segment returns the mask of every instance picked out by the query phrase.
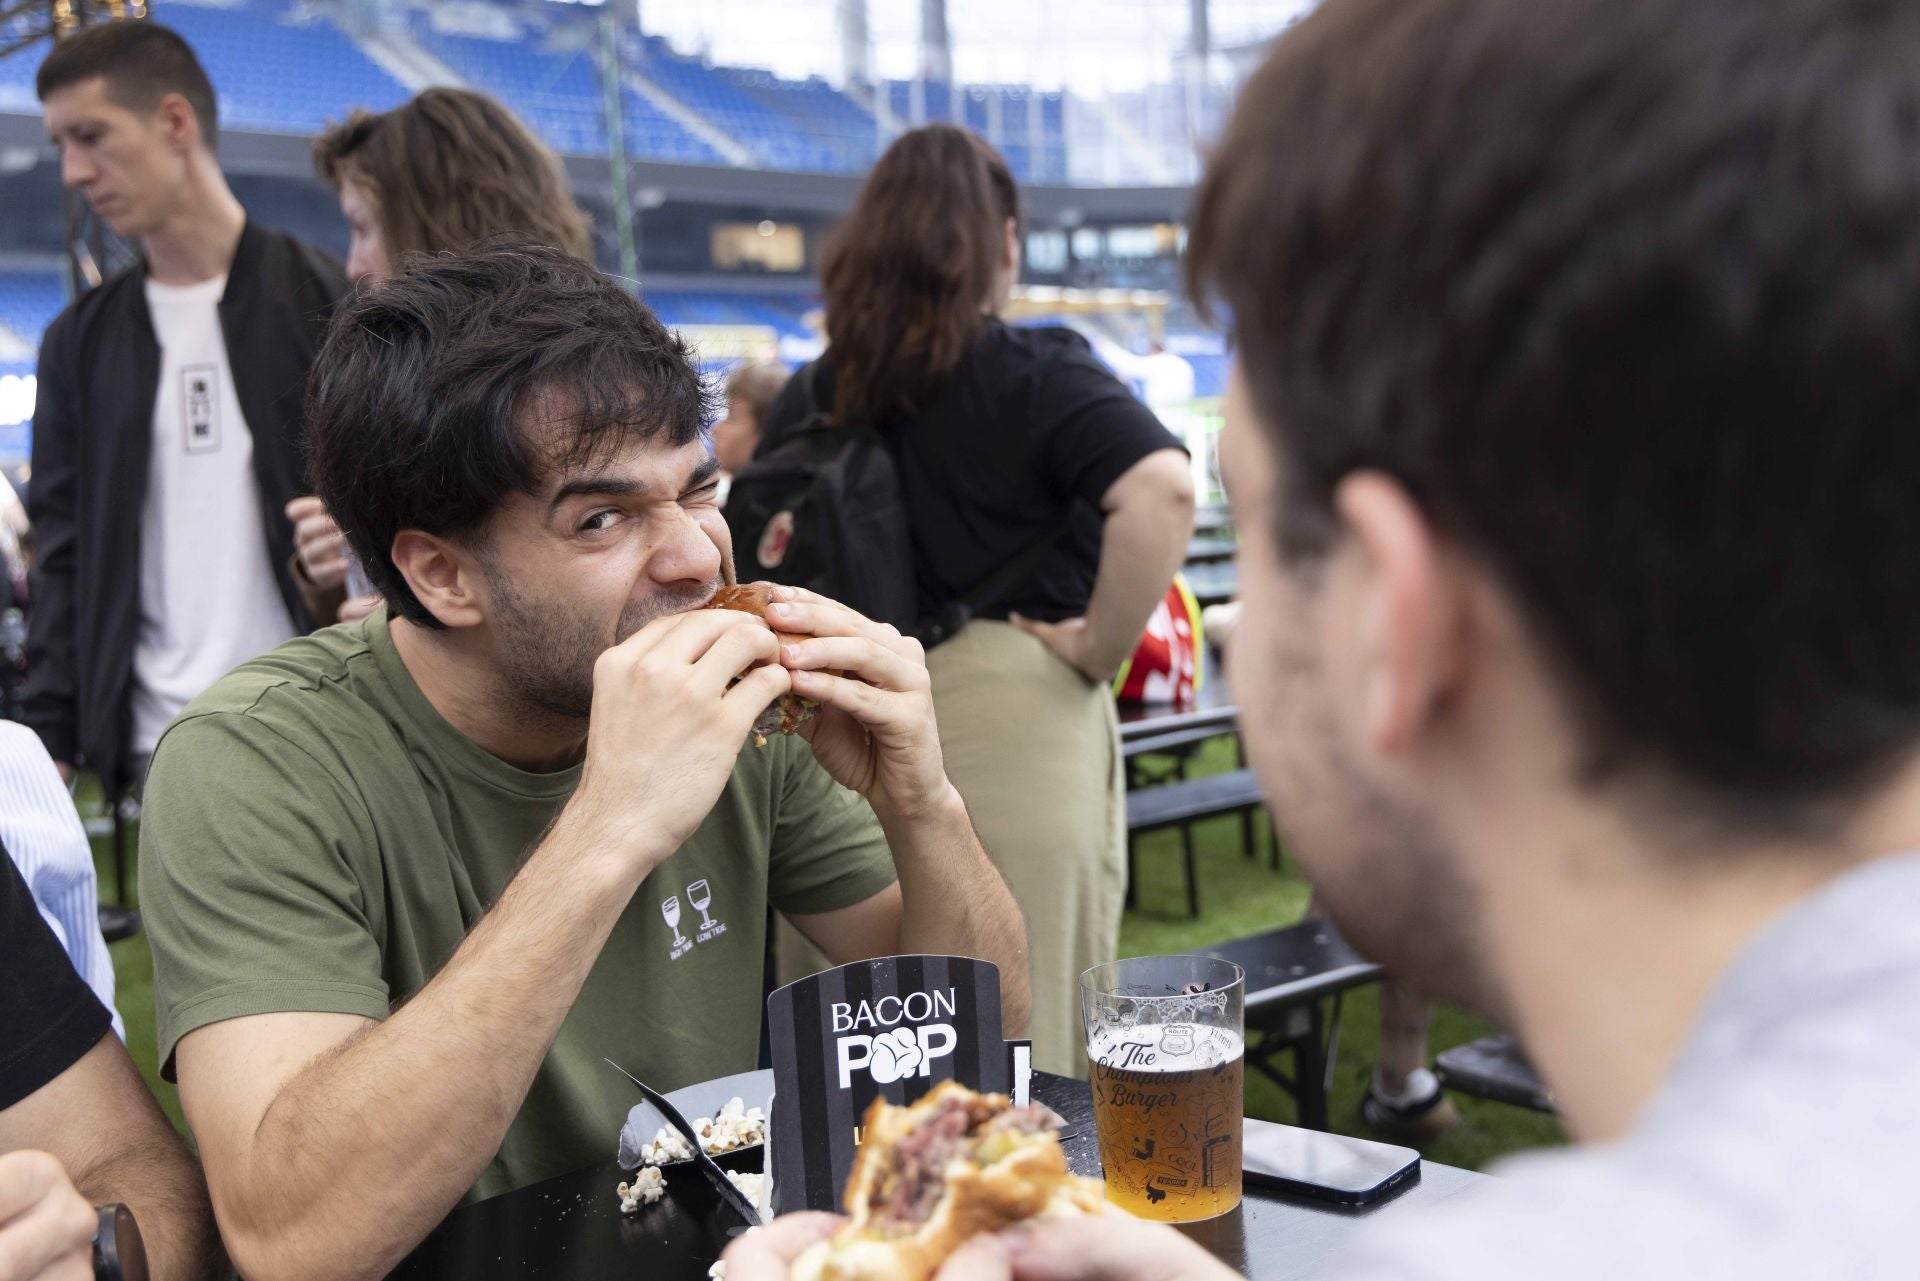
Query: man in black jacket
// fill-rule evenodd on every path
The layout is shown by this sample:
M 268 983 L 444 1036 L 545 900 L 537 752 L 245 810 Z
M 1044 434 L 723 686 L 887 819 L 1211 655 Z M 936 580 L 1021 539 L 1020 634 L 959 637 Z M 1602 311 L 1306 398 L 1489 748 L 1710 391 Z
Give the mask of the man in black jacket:
M 172 716 L 213 679 L 309 625 L 291 570 L 292 536 L 284 505 L 300 491 L 303 383 L 333 304 L 347 286 L 337 263 L 293 238 L 250 222 L 217 165 L 214 92 L 191 49 L 173 31 L 141 21 L 92 28 L 61 43 L 43 62 L 36 80 L 48 130 L 61 155 L 62 177 L 118 235 L 139 241 L 145 260 L 76 300 L 48 328 L 41 346 L 29 506 L 38 552 L 24 713 L 66 775 L 79 765 L 100 773 L 111 793 L 138 781 L 153 744 Z

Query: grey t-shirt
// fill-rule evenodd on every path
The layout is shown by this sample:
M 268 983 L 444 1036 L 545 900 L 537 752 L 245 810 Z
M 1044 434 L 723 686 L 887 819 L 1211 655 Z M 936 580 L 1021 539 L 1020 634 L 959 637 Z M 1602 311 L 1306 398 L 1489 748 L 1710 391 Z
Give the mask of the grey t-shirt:
M 1632 1132 L 1614 1143 L 1514 1159 L 1500 1166 L 1501 1181 L 1360 1234 L 1334 1274 L 1346 1281 L 1505 1281 L 1741 1278 L 1746 1281 L 1920 1277 L 1920 893 L 1920 853 L 1885 858 L 1841 877 L 1784 915 L 1753 942 L 1724 976 L 1672 1074 Z

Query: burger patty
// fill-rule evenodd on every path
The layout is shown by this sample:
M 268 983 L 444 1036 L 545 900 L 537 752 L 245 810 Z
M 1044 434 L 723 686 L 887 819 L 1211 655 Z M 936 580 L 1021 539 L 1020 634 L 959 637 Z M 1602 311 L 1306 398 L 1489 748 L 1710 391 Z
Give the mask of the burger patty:
M 986 1138 L 1006 1134 L 1023 1135 L 1050 1132 L 1058 1127 L 1061 1118 L 1042 1105 L 997 1110 L 978 1096 L 946 1100 L 915 1128 L 897 1140 L 889 1154 L 888 1173 L 870 1207 L 870 1222 L 885 1235 L 909 1236 L 931 1217 L 945 1190 L 945 1172 L 950 1163 Z

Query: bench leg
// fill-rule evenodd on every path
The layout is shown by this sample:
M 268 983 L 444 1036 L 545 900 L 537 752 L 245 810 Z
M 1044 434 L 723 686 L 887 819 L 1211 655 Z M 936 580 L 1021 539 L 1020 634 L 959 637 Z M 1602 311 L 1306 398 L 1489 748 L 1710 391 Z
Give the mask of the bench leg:
M 1137 839 L 1130 833 L 1127 843 L 1127 882 L 1125 896 L 1125 907 L 1129 910 L 1137 909 L 1138 899 L 1137 892 L 1138 870 Z
M 1181 826 L 1184 862 L 1187 880 L 1189 916 L 1196 919 L 1201 915 L 1198 887 L 1198 876 L 1190 822 Z
M 1298 1085 L 1298 1114 L 1301 1127 L 1324 1131 L 1329 1127 L 1327 1096 L 1327 1064 L 1323 1038 L 1324 1018 L 1320 1002 L 1315 1001 L 1309 1008 L 1309 1029 L 1307 1035 L 1295 1043 L 1295 1079 Z

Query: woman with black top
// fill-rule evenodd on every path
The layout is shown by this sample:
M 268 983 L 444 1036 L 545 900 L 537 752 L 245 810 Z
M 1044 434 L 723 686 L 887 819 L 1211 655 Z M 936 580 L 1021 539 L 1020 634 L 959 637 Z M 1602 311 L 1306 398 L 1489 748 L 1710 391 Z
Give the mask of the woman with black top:
M 812 379 L 812 393 L 836 422 L 876 428 L 896 460 L 912 538 L 919 614 L 928 620 L 974 592 L 1010 561 L 1033 559 L 1033 569 L 929 655 L 943 752 L 982 838 L 1028 916 L 1033 968 L 1035 1067 L 1082 1077 L 1087 1072 L 1078 1011 L 1078 974 L 1115 954 L 1125 878 L 1124 786 L 1110 684 L 1181 563 L 1191 534 L 1194 498 L 1187 457 L 1180 444 L 1070 330 L 1010 328 L 997 317 L 1018 273 L 1018 191 L 1002 158 L 975 134 L 938 124 L 904 134 L 886 151 L 825 251 L 822 269 L 829 347 Z M 806 415 L 806 378 L 796 377 L 768 416 L 769 441 Z

